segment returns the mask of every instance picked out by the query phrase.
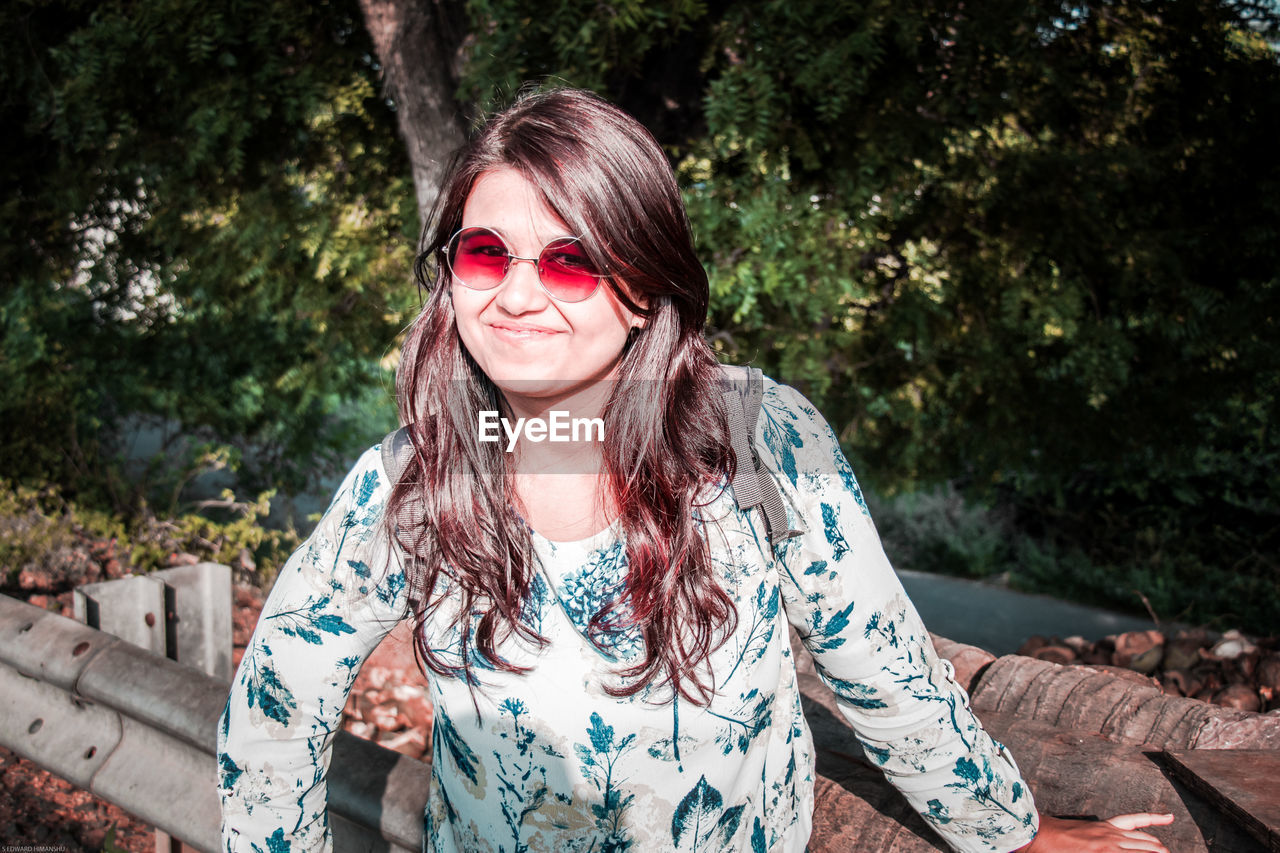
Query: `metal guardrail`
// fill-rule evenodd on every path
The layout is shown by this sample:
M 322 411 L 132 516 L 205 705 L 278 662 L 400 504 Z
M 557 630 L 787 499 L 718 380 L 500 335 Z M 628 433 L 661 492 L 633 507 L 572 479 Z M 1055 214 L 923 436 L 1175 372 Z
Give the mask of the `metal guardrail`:
M 229 691 L 229 682 L 176 662 L 99 630 L 0 594 L 0 745 L 122 808 L 198 850 L 215 853 L 221 849 L 216 757 L 216 727 Z M 430 766 L 342 732 L 335 737 L 333 762 L 345 770 L 329 777 L 329 808 L 337 851 L 420 851 L 422 820 L 429 784 Z

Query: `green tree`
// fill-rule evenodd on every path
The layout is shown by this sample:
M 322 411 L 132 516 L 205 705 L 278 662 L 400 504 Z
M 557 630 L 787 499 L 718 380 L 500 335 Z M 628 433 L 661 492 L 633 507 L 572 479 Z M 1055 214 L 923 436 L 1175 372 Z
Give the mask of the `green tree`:
M 754 361 L 809 392 L 833 420 L 864 475 L 887 490 L 949 480 L 1018 509 L 1021 527 L 1084 549 L 1094 561 L 1152 573 L 1188 603 L 1200 577 L 1213 576 L 1214 600 L 1192 616 L 1277 599 L 1280 493 L 1267 473 L 1276 463 L 1280 352 L 1272 344 L 1278 312 L 1280 74 L 1275 43 L 1278 12 L 1272 5 L 1208 0 L 1041 3 L 880 2 L 597 5 L 565 1 L 550 15 L 518 0 L 473 2 L 475 40 L 468 79 L 472 93 L 509 92 L 520 80 L 545 74 L 605 91 L 638 113 L 668 147 L 688 188 L 686 197 L 713 282 L 712 337 L 727 359 Z M 642 97 L 657 56 L 700 86 L 701 97 L 674 105 Z
M 72 489 L 103 489 L 117 482 L 108 472 L 124 416 L 151 415 L 176 421 L 190 433 L 259 447 L 258 464 L 277 478 L 332 444 L 335 402 L 367 388 L 415 296 L 405 283 L 418 222 L 408 173 L 355 3 L 289 2 L 254 4 L 160 0 L 100 3 L 29 0 L 6 5 L 0 17 L 4 181 L 0 204 L 0 466 L 11 476 L 51 478 Z

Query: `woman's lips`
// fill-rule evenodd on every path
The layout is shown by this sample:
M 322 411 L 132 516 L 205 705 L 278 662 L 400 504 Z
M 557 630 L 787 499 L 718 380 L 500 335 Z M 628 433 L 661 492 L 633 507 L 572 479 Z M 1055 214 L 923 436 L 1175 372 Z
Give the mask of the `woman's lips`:
M 558 331 L 541 327 L 518 324 L 490 324 L 489 329 L 498 339 L 512 343 L 527 343 L 547 340 L 560 333 Z

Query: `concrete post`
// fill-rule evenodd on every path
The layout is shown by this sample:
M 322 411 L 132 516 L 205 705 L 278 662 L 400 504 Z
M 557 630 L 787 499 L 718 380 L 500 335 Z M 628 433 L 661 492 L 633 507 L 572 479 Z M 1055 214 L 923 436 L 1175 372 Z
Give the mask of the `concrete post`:
M 75 590 L 74 609 L 78 620 L 129 642 L 226 681 L 232 678 L 231 570 L 228 566 L 205 562 L 83 586 Z M 155 853 L 179 853 L 190 849 L 163 831 L 155 830 Z

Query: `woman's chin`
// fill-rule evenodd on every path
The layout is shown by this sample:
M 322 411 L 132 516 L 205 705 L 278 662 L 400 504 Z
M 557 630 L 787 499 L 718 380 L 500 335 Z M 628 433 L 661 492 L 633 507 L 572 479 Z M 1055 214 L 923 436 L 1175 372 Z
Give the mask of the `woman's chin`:
M 509 397 L 519 397 L 531 400 L 561 400 L 580 395 L 596 386 L 605 395 L 601 399 L 607 398 L 609 379 L 591 376 L 578 376 L 574 377 L 538 375 L 526 371 L 508 373 L 490 377 L 496 387 Z M 593 400 L 597 394 L 588 394 Z
M 503 393 L 532 398 L 556 397 L 571 392 L 585 384 L 583 379 L 567 379 L 536 374 L 526 370 L 503 373 L 489 378 Z

